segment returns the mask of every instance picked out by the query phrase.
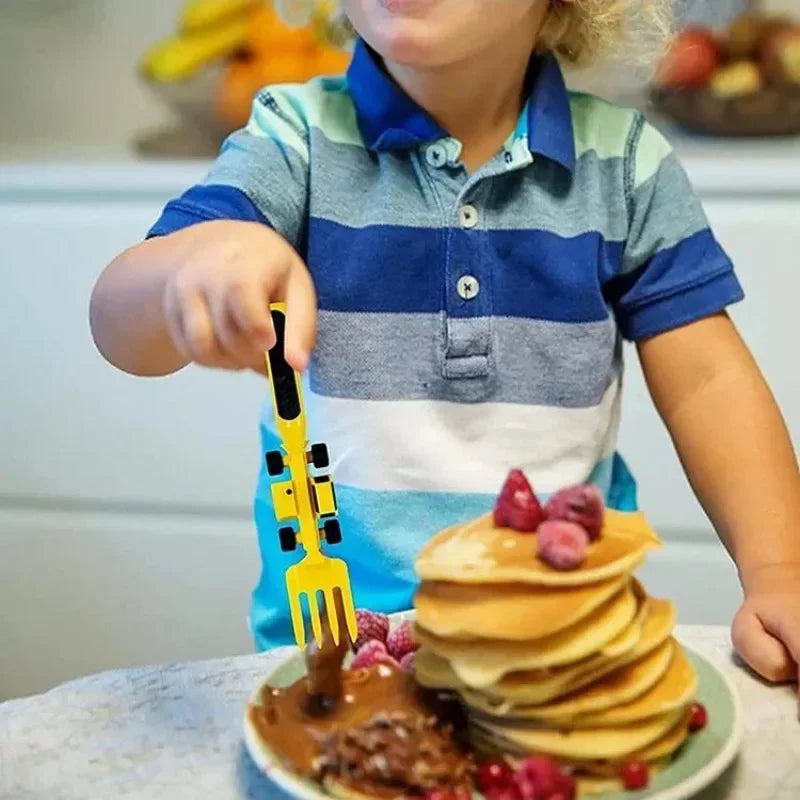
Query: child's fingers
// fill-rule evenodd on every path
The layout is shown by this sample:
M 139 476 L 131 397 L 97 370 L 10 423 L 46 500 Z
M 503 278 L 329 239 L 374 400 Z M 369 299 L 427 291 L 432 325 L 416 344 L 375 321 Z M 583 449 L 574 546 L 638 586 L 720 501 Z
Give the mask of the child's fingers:
M 212 319 L 215 334 L 226 357 L 242 367 L 254 365 L 258 360 L 258 349 L 253 343 L 251 339 L 243 334 L 234 318 L 229 306 L 228 294 L 217 293 L 207 299 Z
M 285 356 L 290 365 L 301 372 L 307 368 L 316 337 L 317 304 L 316 295 L 311 277 L 305 265 L 301 263 L 289 270 L 285 292 L 285 300 L 287 309 L 286 322 L 286 343 Z
M 266 291 L 260 283 L 255 283 L 251 285 L 243 285 L 237 284 L 231 287 L 227 296 L 227 307 L 240 332 L 249 340 L 250 347 L 256 349 L 262 354 L 273 347 L 275 342 L 275 334 L 271 316 L 269 310 L 269 303 Z
M 740 656 L 751 668 L 769 681 L 777 683 L 789 682 L 796 678 L 798 667 L 785 646 L 765 629 L 758 617 L 745 607 L 737 616 L 734 622 L 732 632 L 733 645 Z
M 189 354 L 193 361 L 206 366 L 222 367 L 232 369 L 238 365 L 226 356 L 216 337 L 210 311 L 205 298 L 198 292 L 192 292 L 183 296 L 181 313 L 183 322 L 183 332 Z

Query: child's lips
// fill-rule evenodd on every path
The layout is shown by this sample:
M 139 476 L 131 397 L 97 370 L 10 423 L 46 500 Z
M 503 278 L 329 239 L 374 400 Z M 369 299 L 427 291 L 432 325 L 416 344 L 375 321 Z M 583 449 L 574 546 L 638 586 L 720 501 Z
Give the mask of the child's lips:
M 392 14 L 409 14 L 423 10 L 433 4 L 437 0 L 378 0 L 380 6 Z

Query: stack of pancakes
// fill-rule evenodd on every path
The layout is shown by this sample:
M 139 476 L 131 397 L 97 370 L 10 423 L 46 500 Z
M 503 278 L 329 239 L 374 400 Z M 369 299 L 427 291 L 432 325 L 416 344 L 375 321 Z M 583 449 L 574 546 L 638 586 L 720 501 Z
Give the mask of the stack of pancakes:
M 415 634 L 421 646 L 415 661 L 416 677 L 423 686 L 457 692 L 468 709 L 472 745 L 484 755 L 502 754 L 510 760 L 533 753 L 547 755 L 574 769 L 585 794 L 616 789 L 619 770 L 627 761 L 644 761 L 655 771 L 668 761 L 687 738 L 689 717 L 697 682 L 694 670 L 674 637 L 675 611 L 671 602 L 650 598 L 632 574 L 659 540 L 642 515 L 607 511 L 600 539 L 590 544 L 583 565 L 572 571 L 557 571 L 536 557 L 536 536 L 494 526 L 491 514 L 439 533 L 422 551 L 415 566 L 422 582 L 415 600 L 417 616 Z

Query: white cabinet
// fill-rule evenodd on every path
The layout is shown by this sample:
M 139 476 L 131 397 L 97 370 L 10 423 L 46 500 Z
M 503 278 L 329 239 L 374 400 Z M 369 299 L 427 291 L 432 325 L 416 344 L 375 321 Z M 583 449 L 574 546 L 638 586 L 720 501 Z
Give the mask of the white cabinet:
M 204 164 L 130 166 L 0 168 L 0 642 L 0 698 L 41 690 L 70 677 L 105 668 L 233 653 L 247 649 L 247 596 L 257 577 L 259 561 L 251 519 L 252 491 L 261 455 L 256 422 L 266 386 L 259 377 L 190 369 L 169 378 L 145 380 L 123 375 L 106 364 L 95 351 L 88 328 L 88 300 L 99 270 L 120 250 L 141 238 L 166 200 L 203 175 Z M 760 160 L 733 155 L 717 169 L 710 151 L 689 159 L 690 172 L 699 182 L 715 231 L 736 261 L 749 299 L 733 311 L 785 410 L 795 441 L 800 441 L 800 386 L 796 383 L 797 297 L 800 290 L 796 245 L 800 212 L 800 158 L 774 162 L 769 176 Z M 727 622 L 739 596 L 733 569 L 691 493 L 666 434 L 654 410 L 631 351 L 621 444 L 640 481 L 642 503 L 668 543 L 643 571 L 652 592 L 675 598 L 683 622 Z M 744 180 L 737 190 L 734 175 Z

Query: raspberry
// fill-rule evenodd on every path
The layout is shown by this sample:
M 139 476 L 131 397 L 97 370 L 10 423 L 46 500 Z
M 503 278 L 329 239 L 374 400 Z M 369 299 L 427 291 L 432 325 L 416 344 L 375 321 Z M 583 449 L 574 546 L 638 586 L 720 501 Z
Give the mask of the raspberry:
M 359 650 L 367 641 L 376 640 L 385 643 L 389 632 L 389 619 L 387 615 L 362 609 L 356 610 L 356 616 L 358 631 L 358 635 L 354 647 L 355 651 Z
M 409 672 L 413 672 L 414 668 L 414 664 L 415 658 L 416 653 L 411 652 L 404 655 L 400 661 L 400 667 L 405 670 Z
M 477 774 L 476 779 L 478 786 L 482 792 L 486 793 L 493 789 L 508 788 L 512 781 L 513 771 L 505 761 L 487 761 L 480 765 Z
M 601 536 L 604 514 L 604 503 L 600 491 L 594 486 L 590 484 L 586 484 L 568 488 L 554 494 L 545 505 L 544 512 L 547 520 L 563 520 L 577 524 L 585 529 L 591 541 L 597 540 Z
M 702 704 L 694 703 L 691 707 L 691 711 L 689 723 L 689 730 L 692 732 L 696 732 L 706 727 L 708 720 L 707 710 Z
M 648 786 L 649 782 L 649 773 L 648 766 L 644 763 L 640 761 L 632 761 L 623 765 L 620 772 L 620 776 L 625 788 L 632 791 L 642 789 Z
M 414 640 L 413 635 L 413 630 L 411 622 L 405 622 L 390 633 L 386 641 L 387 650 L 396 660 L 400 661 L 405 656 L 410 653 L 416 652 L 419 646 Z
M 395 666 L 399 666 L 396 660 L 389 655 L 383 642 L 376 640 L 372 640 L 364 644 L 358 651 L 351 665 L 352 670 L 362 669 L 372 667 L 378 664 L 389 664 Z
M 584 561 L 589 540 L 586 531 L 580 526 L 571 522 L 559 521 L 547 521 L 540 526 L 537 536 L 537 554 L 539 558 L 554 568 L 560 570 L 571 570 L 577 568 Z
M 577 790 L 574 778 L 562 770 L 558 763 L 552 759 L 541 756 L 531 756 L 523 761 L 514 776 L 514 782 L 521 800 L 575 800 Z
M 485 800 L 521 800 L 521 795 L 515 786 L 513 784 L 503 787 L 497 787 L 484 791 Z
M 519 532 L 535 532 L 544 518 L 544 512 L 529 482 L 521 470 L 516 469 L 511 471 L 496 502 L 493 515 L 495 527 L 509 527 Z

